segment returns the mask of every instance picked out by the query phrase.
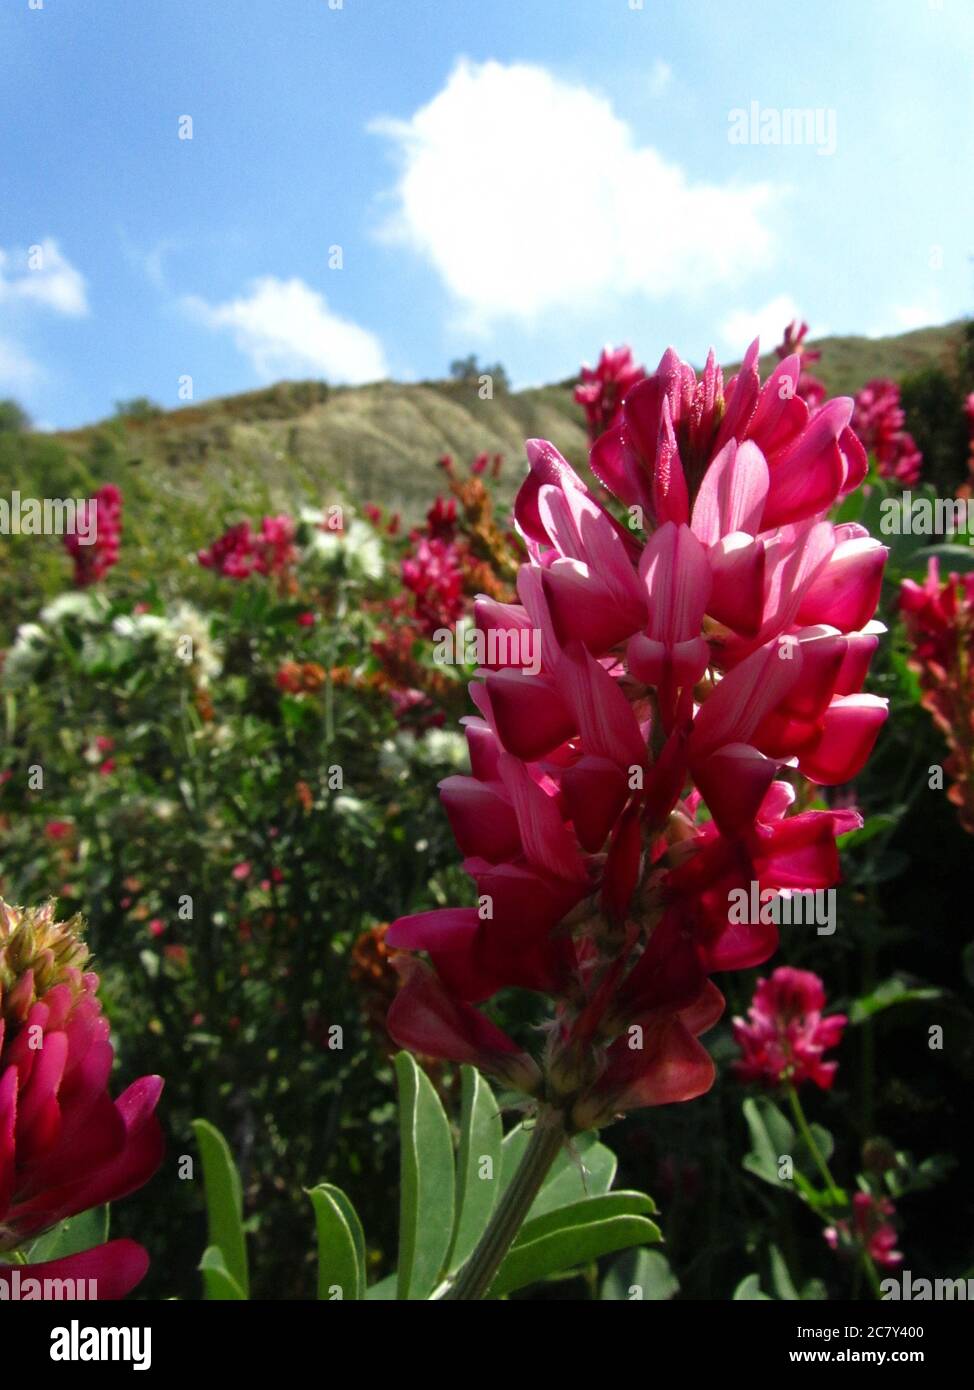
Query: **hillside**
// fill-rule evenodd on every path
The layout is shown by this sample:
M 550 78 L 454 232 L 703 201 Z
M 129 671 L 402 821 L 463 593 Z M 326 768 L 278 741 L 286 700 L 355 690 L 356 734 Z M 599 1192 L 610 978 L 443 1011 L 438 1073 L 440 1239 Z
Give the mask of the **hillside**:
M 374 500 L 415 520 L 438 487 L 437 458 L 448 451 L 463 461 L 483 451 L 505 455 L 508 487 L 512 489 L 519 474 L 524 438 L 549 436 L 572 461 L 582 461 L 586 444 L 581 412 L 572 402 L 570 382 L 480 399 L 474 385 L 444 381 L 413 384 L 382 383 L 356 388 L 333 388 L 317 382 L 283 383 L 268 389 L 212 400 L 145 420 L 115 421 L 53 436 L 71 455 L 90 455 L 107 433 L 126 455 L 130 472 L 152 477 L 152 492 L 177 508 L 217 502 L 231 511 L 261 497 L 278 507 L 342 494 L 355 504 Z M 886 338 L 832 337 L 816 342 L 823 356 L 813 369 L 832 394 L 851 394 L 872 376 L 899 378 L 924 366 L 951 362 L 962 331 L 959 323 Z M 762 375 L 774 365 L 774 353 L 762 357 Z

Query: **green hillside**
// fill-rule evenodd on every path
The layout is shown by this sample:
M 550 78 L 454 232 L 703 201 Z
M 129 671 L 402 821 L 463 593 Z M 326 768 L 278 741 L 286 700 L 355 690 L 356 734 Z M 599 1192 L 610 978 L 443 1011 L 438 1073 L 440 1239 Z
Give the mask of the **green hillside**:
M 36 497 L 79 497 L 110 481 L 123 490 L 125 543 L 112 587 L 131 586 L 133 594 L 148 582 L 175 592 L 203 591 L 214 580 L 195 563 L 195 553 L 231 522 L 268 512 L 341 501 L 356 507 L 370 501 L 402 513 L 407 525 L 420 519 L 444 481 L 436 460 L 450 452 L 463 464 L 482 451 L 505 456 L 499 501 L 509 503 L 523 473 L 523 441 L 531 436 L 549 437 L 576 466 L 585 467 L 586 439 L 582 413 L 572 400 L 572 381 L 480 399 L 476 382 L 379 383 L 353 389 L 309 381 L 281 383 L 266 389 L 203 402 L 173 411 L 145 410 L 71 431 L 43 435 L 0 429 L 0 487 Z M 901 378 L 927 366 L 950 366 L 957 361 L 963 323 L 881 339 L 854 337 L 821 339 L 822 360 L 813 367 L 833 394 L 851 394 L 874 375 Z M 68 564 L 57 538 L 12 537 L 0 549 L 1 637 L 67 581 Z M 947 454 L 966 460 L 966 426 L 957 401 L 933 402 L 933 417 L 950 417 L 957 439 L 948 440 Z M 773 354 L 761 359 L 764 374 L 773 366 Z
M 481 400 L 474 385 L 453 382 L 383 383 L 355 388 L 331 388 L 318 382 L 300 382 L 213 400 L 145 420 L 117 421 L 55 436 L 71 453 L 84 454 L 108 430 L 128 455 L 130 471 L 151 471 L 155 490 L 178 508 L 220 496 L 230 507 L 246 505 L 249 497 L 266 495 L 275 506 L 292 505 L 296 499 L 343 495 L 353 502 L 377 501 L 413 520 L 421 514 L 438 484 L 437 459 L 447 451 L 463 461 L 483 451 L 505 455 L 509 487 L 519 474 L 525 437 L 549 437 L 576 463 L 584 459 L 585 437 L 581 413 L 571 399 L 571 383 L 515 392 L 498 391 L 491 400 Z M 838 337 L 819 340 L 822 358 L 814 369 L 832 394 L 852 393 L 873 376 L 899 378 L 923 366 L 948 364 L 956 358 L 962 327 L 961 323 L 887 338 Z M 762 357 L 762 375 L 771 369 L 774 355 Z

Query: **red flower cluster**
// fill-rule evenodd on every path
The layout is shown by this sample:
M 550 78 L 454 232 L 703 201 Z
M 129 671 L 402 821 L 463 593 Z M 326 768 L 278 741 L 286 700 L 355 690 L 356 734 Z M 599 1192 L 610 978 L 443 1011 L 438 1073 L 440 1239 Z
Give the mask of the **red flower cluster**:
M 64 534 L 63 542 L 74 563 L 74 582 L 77 587 L 86 587 L 99 580 L 118 562 L 121 539 L 122 494 L 115 484 L 105 484 L 89 499 L 81 503 L 75 529 Z
M 901 404 L 899 387 L 891 379 L 876 379 L 867 383 L 856 395 L 852 425 L 870 454 L 875 457 L 881 476 L 894 479 L 908 487 L 919 480 L 923 462 L 922 456 L 911 434 L 905 430 L 905 414 Z
M 103 1017 L 97 996 L 98 976 L 84 971 L 88 954 L 79 936 L 79 920 L 56 923 L 52 903 L 38 910 L 14 908 L 0 901 L 0 1256 L 74 1215 L 122 1197 L 143 1185 L 158 1168 L 163 1152 L 162 1133 L 153 1113 L 163 1084 L 151 1075 L 135 1082 L 113 1103 L 108 1090 L 113 1054 L 108 1021 Z M 149 1263 L 145 1251 L 131 1240 L 114 1240 L 87 1252 L 20 1270 L 38 1278 L 96 1279 L 98 1298 L 120 1298 L 141 1280 Z M 9 1282 L 11 1269 L 0 1262 L 0 1283 Z
M 824 1090 L 831 1087 L 837 1067 L 836 1061 L 823 1062 L 824 1050 L 839 1045 L 847 1020 L 845 1015 L 835 1014 L 822 1018 L 826 992 L 822 981 L 815 973 L 779 966 L 768 979 L 759 979 L 748 1014 L 749 1022 L 739 1018 L 733 1019 L 733 1033 L 743 1055 L 732 1067 L 741 1081 L 757 1081 L 773 1087 L 811 1081 Z
M 255 573 L 267 576 L 283 576 L 290 570 L 296 559 L 296 549 L 294 545 L 295 523 L 288 515 L 264 516 L 259 532 L 252 531 L 249 521 L 244 521 L 231 527 L 207 548 L 199 551 L 197 557 L 200 564 L 230 578 L 242 580 Z
M 465 610 L 462 553 L 453 541 L 422 536 L 417 539 L 413 552 L 402 560 L 401 575 L 404 587 L 415 596 L 415 613 L 420 630 L 429 637 L 439 628 L 450 626 L 460 618 Z
M 581 367 L 579 382 L 574 391 L 574 400 L 584 408 L 590 439 L 593 443 L 605 430 L 620 423 L 622 403 L 629 390 L 645 377 L 645 368 L 633 361 L 631 350 L 627 345 L 614 349 L 607 346 L 603 349 L 596 367 L 592 368 L 586 364 Z
M 760 964 L 777 948 L 775 925 L 730 921 L 731 891 L 828 887 L 838 877 L 836 835 L 861 823 L 851 810 L 791 812 L 795 789 L 775 775 L 786 762 L 814 784 L 842 784 L 859 773 L 886 715 L 885 701 L 859 693 L 878 637 L 873 618 L 886 552 L 857 524 L 832 525 L 824 513 L 866 476 L 867 456 L 849 426 L 853 401 L 839 398 L 812 412 L 795 392 L 801 363 L 793 354 L 761 386 L 756 341 L 727 389 L 712 353 L 701 380 L 673 351 L 626 396 L 621 423 L 599 438 L 590 453 L 593 472 L 629 511 L 629 529 L 605 509 L 550 443 L 534 441 L 514 512 L 531 559 L 519 571 L 517 605 L 482 598 L 475 608 L 485 650 L 484 671 L 470 689 L 480 717 L 465 720 L 473 775 L 447 778 L 440 790 L 480 906 L 425 912 L 392 924 L 389 945 L 430 954 L 432 967 L 412 958 L 400 963 L 405 983 L 390 1012 L 389 1030 L 401 1044 L 424 1054 L 469 1061 L 560 1106 L 575 1128 L 597 1126 L 626 1108 L 692 1098 L 710 1086 L 714 1067 L 696 1036 L 716 1020 L 724 1004 L 708 974 Z M 556 1003 L 541 1067 L 474 1007 L 510 985 L 549 994 Z
M 951 752 L 944 769 L 953 782 L 947 796 L 958 807 L 961 824 L 968 833 L 974 834 L 974 573 L 952 574 L 941 584 L 938 561 L 935 556 L 929 560 L 927 577 L 922 586 L 909 579 L 902 581 L 900 607 L 912 646 L 909 663 L 920 679 L 923 703 L 946 738 Z
M 854 1194 L 852 1201 L 852 1222 L 841 1220 L 825 1230 L 824 1237 L 831 1249 L 852 1254 L 860 1250 L 865 1251 L 875 1264 L 883 1268 L 895 1268 L 903 1262 L 903 1254 L 896 1250 L 897 1232 L 890 1219 L 895 1215 L 895 1207 L 891 1199 L 860 1191 Z
M 812 409 L 818 408 L 825 399 L 826 391 L 824 384 L 816 377 L 805 371 L 805 365 L 820 360 L 821 352 L 805 345 L 804 340 L 809 330 L 807 322 L 796 320 L 791 321 L 785 328 L 782 342 L 775 350 L 780 362 L 793 355 L 798 355 L 801 365 L 801 369 L 796 386 L 796 394 Z

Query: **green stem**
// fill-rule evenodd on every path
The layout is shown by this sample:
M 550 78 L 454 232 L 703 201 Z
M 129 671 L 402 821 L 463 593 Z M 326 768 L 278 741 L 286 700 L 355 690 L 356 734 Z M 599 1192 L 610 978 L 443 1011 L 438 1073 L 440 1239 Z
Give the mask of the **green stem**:
M 444 1300 L 478 1300 L 485 1297 L 505 1256 L 517 1235 L 566 1138 L 564 1117 L 560 1111 L 545 1107 L 539 1114 L 522 1160 L 476 1248 L 444 1296 Z
M 833 1194 L 838 1190 L 827 1163 L 819 1149 L 807 1121 L 795 1085 L 790 1085 L 787 1090 L 792 1113 L 802 1138 L 821 1175 L 826 1183 L 831 1204 Z M 882 1299 L 882 1293 L 875 1265 L 868 1251 L 864 1247 L 861 1251 L 861 1265 L 876 1299 Z
M 789 1085 L 787 1091 L 792 1113 L 799 1131 L 808 1151 L 825 1182 L 830 1197 L 837 1189 L 827 1164 L 818 1147 L 807 1121 L 795 1085 Z

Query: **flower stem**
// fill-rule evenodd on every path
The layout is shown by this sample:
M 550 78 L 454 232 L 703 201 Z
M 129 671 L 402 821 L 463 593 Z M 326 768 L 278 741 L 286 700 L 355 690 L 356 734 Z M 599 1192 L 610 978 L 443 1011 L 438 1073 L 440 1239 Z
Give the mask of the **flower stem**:
M 789 1085 L 788 1094 L 792 1112 L 804 1142 L 828 1188 L 830 1203 L 838 1190 L 832 1177 L 827 1163 L 816 1144 L 811 1130 L 808 1124 L 795 1085 Z M 861 1249 L 861 1269 L 865 1274 L 871 1289 L 877 1300 L 883 1297 L 875 1264 L 867 1249 Z
M 545 1106 L 539 1113 L 523 1158 L 475 1250 L 459 1272 L 453 1284 L 443 1296 L 443 1300 L 478 1300 L 485 1297 L 503 1260 L 519 1231 L 567 1136 L 562 1112 Z
M 831 1203 L 834 1193 L 838 1190 L 826 1162 L 819 1149 L 806 1119 L 796 1088 L 792 1084 L 788 1088 L 788 1095 L 792 1113 L 806 1147 L 825 1182 Z

